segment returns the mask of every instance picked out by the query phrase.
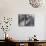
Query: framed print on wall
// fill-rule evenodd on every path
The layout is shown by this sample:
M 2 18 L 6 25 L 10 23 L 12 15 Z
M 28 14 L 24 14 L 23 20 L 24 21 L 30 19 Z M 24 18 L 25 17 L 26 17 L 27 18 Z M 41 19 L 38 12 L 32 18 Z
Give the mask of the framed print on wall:
M 34 15 L 33 17 L 31 13 L 31 15 L 29 14 L 19 14 L 18 17 L 18 25 L 21 26 L 34 26 Z

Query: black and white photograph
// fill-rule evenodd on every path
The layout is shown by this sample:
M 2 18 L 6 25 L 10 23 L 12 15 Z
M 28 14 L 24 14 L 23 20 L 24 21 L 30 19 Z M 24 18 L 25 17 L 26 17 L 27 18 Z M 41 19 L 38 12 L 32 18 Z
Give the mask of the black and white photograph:
M 18 25 L 21 26 L 34 26 L 34 15 L 33 17 L 31 13 L 31 15 L 29 14 L 19 14 L 18 17 Z

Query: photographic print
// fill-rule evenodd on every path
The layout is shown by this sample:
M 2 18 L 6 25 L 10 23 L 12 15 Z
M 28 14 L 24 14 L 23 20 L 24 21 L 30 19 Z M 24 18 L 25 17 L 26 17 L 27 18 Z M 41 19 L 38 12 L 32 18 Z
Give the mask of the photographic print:
M 18 17 L 18 25 L 21 26 L 34 26 L 34 16 L 33 16 L 29 14 L 19 14 Z

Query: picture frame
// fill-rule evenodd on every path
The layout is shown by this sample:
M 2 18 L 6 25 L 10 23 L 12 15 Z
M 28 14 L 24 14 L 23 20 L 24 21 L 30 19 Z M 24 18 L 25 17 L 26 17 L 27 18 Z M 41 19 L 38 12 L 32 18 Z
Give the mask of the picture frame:
M 29 14 L 18 14 L 18 25 L 21 26 L 34 26 L 34 15 L 33 17 L 31 13 L 31 15 Z

